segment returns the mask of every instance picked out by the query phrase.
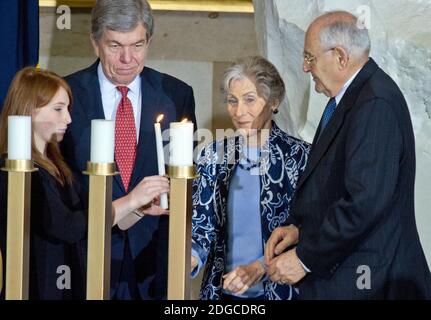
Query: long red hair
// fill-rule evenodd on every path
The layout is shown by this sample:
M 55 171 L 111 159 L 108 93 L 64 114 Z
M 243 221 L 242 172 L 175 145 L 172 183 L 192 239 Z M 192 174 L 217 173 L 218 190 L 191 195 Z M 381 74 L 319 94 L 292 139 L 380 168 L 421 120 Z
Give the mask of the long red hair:
M 41 108 L 47 105 L 54 97 L 61 87 L 68 93 L 70 103 L 69 108 L 72 102 L 72 96 L 70 88 L 66 82 L 59 76 L 51 71 L 39 69 L 32 67 L 27 67 L 18 72 L 15 76 L 11 84 L 3 106 L 3 110 L 0 119 L 0 155 L 6 156 L 8 148 L 7 143 L 8 121 L 8 116 L 13 115 L 32 116 L 37 108 Z M 52 141 L 47 144 L 46 151 L 46 157 L 37 150 L 33 136 L 32 143 L 32 159 L 41 167 L 48 171 L 61 185 L 72 184 L 72 172 L 65 162 L 62 156 L 58 145 L 56 141 Z

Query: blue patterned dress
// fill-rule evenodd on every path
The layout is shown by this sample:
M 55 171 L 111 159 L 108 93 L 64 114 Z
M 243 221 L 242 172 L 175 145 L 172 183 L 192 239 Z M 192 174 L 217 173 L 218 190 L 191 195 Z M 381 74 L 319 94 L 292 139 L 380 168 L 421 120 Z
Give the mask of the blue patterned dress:
M 202 150 L 198 160 L 197 170 L 200 177 L 193 181 L 193 200 L 192 239 L 194 246 L 198 248 L 199 257 L 206 265 L 200 294 L 200 298 L 204 300 L 219 300 L 222 288 L 222 277 L 225 268 L 227 236 L 226 232 L 227 222 L 227 209 L 230 180 L 234 173 L 242 154 L 243 144 L 241 137 L 233 137 L 220 141 L 215 141 Z M 262 232 L 262 244 L 263 248 L 274 229 L 283 225 L 289 215 L 289 206 L 300 175 L 305 168 L 310 148 L 309 144 L 288 135 L 280 129 L 273 122 L 267 145 L 266 156 L 262 156 L 260 167 L 260 205 Z M 266 278 L 263 282 L 266 300 L 279 300 L 296 298 L 296 292 L 291 286 L 277 284 Z

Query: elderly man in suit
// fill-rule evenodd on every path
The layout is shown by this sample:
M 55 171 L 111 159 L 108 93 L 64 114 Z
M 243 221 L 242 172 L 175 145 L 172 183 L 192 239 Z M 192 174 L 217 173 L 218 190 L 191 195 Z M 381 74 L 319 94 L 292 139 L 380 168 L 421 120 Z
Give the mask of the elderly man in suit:
M 276 229 L 267 244 L 265 256 L 270 278 L 281 283 L 298 284 L 300 299 L 378 299 L 431 298 L 431 277 L 420 243 L 416 225 L 414 208 L 415 144 L 411 121 L 406 101 L 397 85 L 369 56 L 370 44 L 368 30 L 360 28 L 356 17 L 346 12 L 331 12 L 319 17 L 310 26 L 305 35 L 303 69 L 312 75 L 316 91 L 330 97 L 317 130 L 308 164 L 297 186 L 297 191 L 289 220 L 290 225 Z
M 145 177 L 158 174 L 154 123 L 159 114 L 164 114 L 162 130 L 167 129 L 170 122 L 186 118 L 196 123 L 194 110 L 195 106 L 192 88 L 178 79 L 144 66 L 153 33 L 153 18 L 150 6 L 146 0 L 98 0 L 92 12 L 91 30 L 91 39 L 95 52 L 99 59 L 91 66 L 66 77 L 73 93 L 72 122 L 62 145 L 62 151 L 69 164 L 84 185 L 88 187 L 88 180 L 81 173 L 85 168 L 90 155 L 90 128 L 92 119 L 106 119 L 115 120 L 115 159 L 120 175 L 114 177 L 113 192 L 113 200 L 125 195 Z M 162 299 L 166 297 L 167 277 L 168 216 L 149 216 L 145 215 L 138 223 L 126 231 L 114 228 L 112 232 L 111 298 L 116 299 Z

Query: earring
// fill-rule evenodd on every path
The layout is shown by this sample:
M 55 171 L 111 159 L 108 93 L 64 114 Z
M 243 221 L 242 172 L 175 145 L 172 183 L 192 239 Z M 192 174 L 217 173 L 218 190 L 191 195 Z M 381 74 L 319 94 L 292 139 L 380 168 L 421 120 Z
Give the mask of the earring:
M 272 110 L 273 114 L 278 114 L 279 111 L 277 107 L 275 110 L 274 108 L 273 112 Z

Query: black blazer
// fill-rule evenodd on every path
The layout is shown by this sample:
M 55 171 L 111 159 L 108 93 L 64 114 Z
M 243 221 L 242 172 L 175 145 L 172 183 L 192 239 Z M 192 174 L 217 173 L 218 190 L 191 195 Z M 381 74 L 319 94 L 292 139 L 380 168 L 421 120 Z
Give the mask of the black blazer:
M 299 283 L 300 299 L 372 299 L 431 298 L 431 277 L 420 242 L 416 226 L 414 208 L 415 144 L 411 121 L 406 101 L 395 82 L 370 59 L 356 77 L 347 90 L 324 131 L 320 135 L 320 125 L 316 134 L 308 164 L 298 184 L 297 191 L 291 214 L 291 222 L 298 226 L 300 231 L 297 253 L 302 262 L 312 271 Z M 371 289 L 360 290 L 357 285 L 366 283 L 361 276 L 366 274 L 363 270 L 370 270 Z
M 37 166 L 39 170 L 32 174 L 31 199 L 30 252 L 29 298 L 33 300 L 56 300 L 85 299 L 85 281 L 84 272 L 85 254 L 82 250 L 82 243 L 87 235 L 87 219 L 86 202 L 77 185 L 67 186 L 62 186 L 45 170 Z M 6 257 L 7 191 L 7 173 L 0 172 L 0 226 L 1 230 L 0 243 L 2 251 Z M 68 287 L 66 278 L 69 273 L 70 287 Z M 67 286 L 58 288 L 58 283 Z M 0 158 L 0 166 L 2 162 Z
M 154 124 L 158 115 L 163 113 L 165 117 L 161 125 L 162 131 L 169 128 L 169 123 L 187 118 L 196 124 L 194 95 L 192 88 L 183 82 L 173 77 L 145 67 L 141 74 L 142 92 L 142 110 L 136 160 L 130 184 L 130 191 L 145 177 L 158 174 L 156 146 L 154 128 Z M 115 295 L 122 266 L 125 243 L 129 244 L 134 263 L 140 295 L 144 299 L 158 299 L 165 298 L 167 285 L 168 216 L 158 217 L 146 216 L 126 232 L 114 227 L 112 231 L 111 282 L 111 296 Z M 65 79 L 71 87 L 73 95 L 73 103 L 71 112 L 72 122 L 69 127 L 62 143 L 62 151 L 65 158 L 72 169 L 79 177 L 84 188 L 88 191 L 88 177 L 82 174 L 86 167 L 86 163 L 90 158 L 90 141 L 91 119 L 105 119 L 97 71 L 98 60 L 88 68 L 68 76 Z M 126 193 L 120 177 L 115 175 L 113 183 L 113 200 L 123 197 Z

